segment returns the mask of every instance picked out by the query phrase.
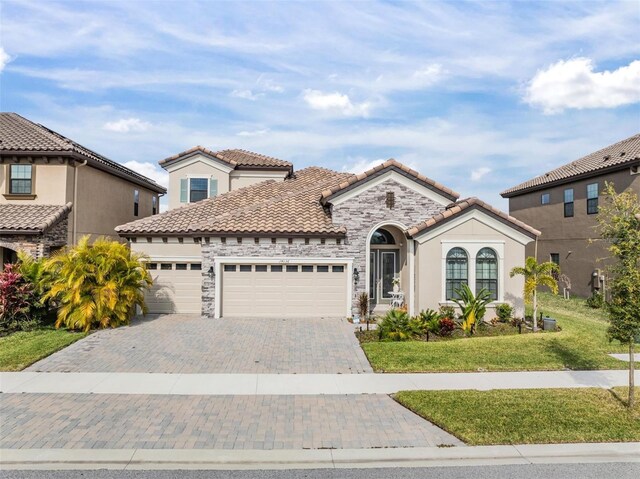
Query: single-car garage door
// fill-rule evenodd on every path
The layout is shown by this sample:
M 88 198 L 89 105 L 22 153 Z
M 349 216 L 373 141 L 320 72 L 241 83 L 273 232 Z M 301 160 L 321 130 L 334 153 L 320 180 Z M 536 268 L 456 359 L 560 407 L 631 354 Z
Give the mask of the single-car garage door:
M 347 265 L 340 264 L 222 264 L 222 297 L 221 314 L 225 317 L 345 317 L 347 309 Z
M 148 268 L 154 283 L 152 287 L 145 293 L 145 301 L 150 313 L 180 313 L 201 314 L 202 277 L 201 263 L 191 262 L 148 262 Z

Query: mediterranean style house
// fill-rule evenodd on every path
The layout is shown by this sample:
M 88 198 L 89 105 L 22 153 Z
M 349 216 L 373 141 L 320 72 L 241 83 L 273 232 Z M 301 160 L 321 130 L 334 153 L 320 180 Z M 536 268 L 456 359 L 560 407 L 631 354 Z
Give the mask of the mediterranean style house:
M 608 263 L 608 253 L 597 232 L 597 217 L 600 195 L 606 182 L 613 183 L 617 192 L 631 189 L 640 195 L 640 133 L 602 149 L 504 191 L 501 196 L 509 199 L 509 212 L 542 232 L 537 247 L 537 256 L 539 261 L 552 261 L 559 264 L 562 273 L 569 277 L 572 292 L 580 296 L 590 296 L 593 292 L 606 290 L 606 267 Z M 533 245 L 527 245 L 527 255 L 535 255 Z
M 267 180 L 283 180 L 292 173 L 292 164 L 282 160 L 242 150 L 227 150 L 214 152 L 201 146 L 197 146 L 190 149 L 160 161 L 159 163 L 169 174 L 169 209 L 187 205 L 203 199 L 226 193 L 232 190 Z M 171 192 L 180 192 L 178 195 Z
M 472 290 L 488 289 L 494 298 L 491 307 L 503 302 L 511 303 L 523 315 L 522 278 L 509 278 L 510 269 L 525 262 L 525 246 L 535 240 L 540 232 L 475 198 L 459 199 L 459 194 L 396 161 L 390 160 L 358 176 L 314 166 L 297 171 L 287 163 L 287 174 L 233 189 L 234 170 L 229 171 L 231 192 L 221 193 L 219 177 L 217 194 L 156 215 L 119 226 L 115 230 L 130 241 L 131 250 L 146 254 L 155 285 L 147 294 L 147 304 L 151 313 L 195 313 L 210 317 L 346 317 L 357 312 L 357 297 L 365 291 L 369 294 L 374 312 L 385 311 L 393 299 L 405 302 L 410 313 L 452 303 L 457 287 L 466 282 Z M 180 172 L 181 178 L 191 178 L 189 168 L 201 172 L 194 162 Z M 201 161 L 209 165 L 220 155 L 207 153 Z M 192 198 L 188 186 L 186 195 L 180 194 L 187 204 Z M 256 158 L 270 158 L 246 152 L 241 153 Z
M 43 126 L 14 113 L 0 113 L 0 266 L 15 261 L 17 251 L 23 250 L 35 257 L 45 256 L 62 247 L 74 244 L 82 235 L 104 236 L 120 240 L 114 229 L 117 225 L 158 213 L 159 196 L 166 193 L 166 189 L 153 181 Z

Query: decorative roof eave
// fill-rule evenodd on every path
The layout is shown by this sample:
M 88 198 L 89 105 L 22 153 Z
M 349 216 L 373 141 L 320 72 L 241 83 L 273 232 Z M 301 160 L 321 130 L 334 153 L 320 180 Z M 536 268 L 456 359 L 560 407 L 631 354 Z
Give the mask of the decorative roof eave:
M 165 232 L 123 231 L 117 231 L 120 236 L 125 238 L 138 237 L 225 237 L 241 237 L 245 238 L 252 237 L 261 237 L 270 238 L 274 237 L 283 238 L 344 238 L 346 235 L 346 229 L 341 231 L 325 232 L 268 232 L 262 231 L 258 232 L 244 231 L 233 232 L 227 231 L 203 231 Z
M 321 195 L 321 201 L 324 205 L 332 199 L 360 185 L 389 171 L 394 171 L 413 180 L 452 201 L 456 201 L 461 194 L 427 177 L 399 162 L 394 159 L 389 159 L 381 164 L 360 174 L 354 175 L 347 180 L 332 188 L 323 191 Z
M 270 157 L 270 160 L 278 161 L 282 164 L 242 164 L 232 159 L 228 158 L 221 152 L 214 151 L 200 145 L 191 148 L 161 160 L 157 163 L 162 167 L 165 168 L 174 164 L 182 161 L 198 154 L 202 154 L 212 160 L 220 162 L 235 169 L 268 170 L 272 170 L 293 171 L 293 165 L 289 162 Z M 254 155 L 258 155 L 250 152 L 245 152 Z
M 475 210 L 481 210 L 486 214 L 514 229 L 534 239 L 540 236 L 541 232 L 521 221 L 497 209 L 477 198 L 471 197 L 460 201 L 448 206 L 444 211 L 422 222 L 407 229 L 405 233 L 410 237 L 415 237 L 429 230 L 435 229 L 458 217 L 462 213 Z
M 503 191 L 499 194 L 504 198 L 510 198 L 570 183 L 600 176 L 614 172 L 625 170 L 632 167 L 640 164 L 640 157 L 635 157 L 628 162 L 609 166 L 609 167 L 591 171 L 580 173 L 570 177 L 551 180 L 547 182 L 522 188 L 518 185 Z
M 97 160 L 94 158 L 72 150 L 49 151 L 35 150 L 5 150 L 0 152 L 0 164 L 7 162 L 17 162 L 22 158 L 26 158 L 30 163 L 34 163 L 39 160 L 49 163 L 54 160 L 61 164 L 82 163 L 86 161 L 90 166 L 126 180 L 130 182 L 149 189 L 155 192 L 163 194 L 167 194 L 167 189 L 149 179 L 138 178 L 126 172 Z

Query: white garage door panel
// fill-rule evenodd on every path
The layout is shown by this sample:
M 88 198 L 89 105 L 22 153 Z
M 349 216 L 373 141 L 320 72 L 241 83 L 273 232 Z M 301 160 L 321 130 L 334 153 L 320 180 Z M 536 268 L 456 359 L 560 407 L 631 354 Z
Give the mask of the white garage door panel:
M 299 265 L 298 272 L 287 271 L 277 272 L 271 272 L 270 266 L 266 272 L 254 270 L 256 265 L 252 265 L 251 271 L 222 271 L 222 317 L 344 317 L 347 309 L 347 270 L 345 265 L 343 272 L 333 272 L 329 265 L 329 272 L 317 272 L 315 264 L 313 272 L 302 272 Z
M 173 263 L 173 270 L 156 270 L 150 271 L 154 283 L 150 290 L 145 294 L 145 300 L 150 313 L 160 314 L 173 313 L 201 314 L 201 296 L 202 272 L 198 270 L 176 270 Z

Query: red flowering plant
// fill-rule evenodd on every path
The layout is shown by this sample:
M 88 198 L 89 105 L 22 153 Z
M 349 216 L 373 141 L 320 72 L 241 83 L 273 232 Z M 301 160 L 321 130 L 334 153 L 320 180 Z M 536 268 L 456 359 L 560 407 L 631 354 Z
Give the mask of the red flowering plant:
M 0 272 L 0 333 L 10 332 L 19 329 L 27 329 L 35 325 L 39 322 L 41 316 L 38 299 L 33 287 L 17 270 L 17 266 L 13 264 L 7 264 L 2 272 Z

